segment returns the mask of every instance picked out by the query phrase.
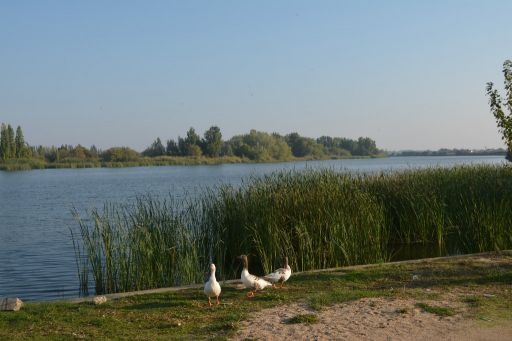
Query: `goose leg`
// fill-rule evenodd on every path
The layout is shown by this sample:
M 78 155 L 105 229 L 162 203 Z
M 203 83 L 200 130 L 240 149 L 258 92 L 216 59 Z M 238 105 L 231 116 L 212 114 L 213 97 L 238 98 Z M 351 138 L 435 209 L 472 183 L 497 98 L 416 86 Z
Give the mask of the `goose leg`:
M 209 307 L 213 306 L 212 305 L 210 297 L 208 297 L 208 298 Z
M 220 303 L 220 300 L 218 295 L 217 297 L 217 305 L 221 304 Z

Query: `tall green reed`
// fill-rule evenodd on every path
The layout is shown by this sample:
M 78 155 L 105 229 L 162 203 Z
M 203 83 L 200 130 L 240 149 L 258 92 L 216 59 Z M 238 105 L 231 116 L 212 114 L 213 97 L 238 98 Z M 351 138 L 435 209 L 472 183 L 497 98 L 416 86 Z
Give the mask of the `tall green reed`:
M 260 274 L 278 266 L 283 256 L 287 255 L 294 270 L 304 270 L 387 261 L 398 245 L 431 244 L 443 248 L 449 245 L 459 253 L 506 249 L 512 246 L 512 166 L 465 166 L 451 168 L 437 168 L 368 175 L 352 175 L 331 170 L 316 170 L 280 172 L 265 176 L 246 179 L 240 186 L 223 185 L 205 189 L 194 199 L 178 202 L 171 198 L 164 200 L 149 196 L 140 197 L 131 205 L 106 205 L 102 211 L 94 210 L 84 220 L 77 216 L 80 232 L 73 235 L 81 283 L 87 283 L 89 273 L 94 280 L 96 293 L 115 292 L 200 282 L 209 262 L 215 261 L 221 278 L 235 278 L 239 269 L 236 255 L 249 254 L 251 271 Z

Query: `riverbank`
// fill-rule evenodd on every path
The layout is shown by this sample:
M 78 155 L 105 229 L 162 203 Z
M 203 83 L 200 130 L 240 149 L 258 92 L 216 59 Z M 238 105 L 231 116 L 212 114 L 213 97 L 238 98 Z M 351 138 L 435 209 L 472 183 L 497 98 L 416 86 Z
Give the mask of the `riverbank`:
M 295 157 L 284 159 L 260 160 L 253 160 L 246 158 L 233 156 L 211 157 L 174 157 L 170 156 L 150 157 L 142 157 L 135 160 L 114 162 L 110 161 L 90 160 L 67 160 L 54 162 L 50 162 L 40 159 L 14 159 L 7 161 L 0 162 L 0 171 L 17 171 L 37 169 L 69 169 L 92 168 L 113 168 L 136 167 L 167 166 L 183 166 L 206 165 L 235 164 L 245 163 L 246 164 L 269 163 L 308 161 L 355 159 L 383 158 L 388 156 L 384 154 L 368 156 L 342 156 L 338 157 L 330 156 L 326 156 L 321 158 L 315 157 Z
M 20 312 L 0 312 L 0 339 L 132 339 L 136 340 L 209 339 L 279 338 L 285 335 L 307 338 L 385 339 L 385 335 L 393 335 L 394 339 L 405 339 L 411 335 L 427 338 L 430 334 L 443 339 L 460 332 L 471 332 L 507 338 L 512 337 L 510 325 L 512 318 L 512 253 L 504 252 L 356 267 L 294 274 L 284 289 L 267 289 L 249 300 L 236 283 L 223 284 L 222 305 L 209 308 L 201 288 L 196 288 L 126 297 L 109 301 L 101 306 L 87 302 L 76 303 L 64 302 L 27 303 Z M 344 315 L 342 319 L 334 321 L 333 317 Z

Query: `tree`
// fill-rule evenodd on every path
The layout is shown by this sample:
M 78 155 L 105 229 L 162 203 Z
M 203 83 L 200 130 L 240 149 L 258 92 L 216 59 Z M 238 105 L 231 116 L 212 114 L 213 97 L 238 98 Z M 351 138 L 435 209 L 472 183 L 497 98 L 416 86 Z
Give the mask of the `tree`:
M 167 155 L 173 156 L 177 156 L 180 155 L 180 151 L 177 143 L 172 139 L 171 139 L 167 141 L 166 151 Z
M 102 160 L 108 162 L 118 162 L 135 161 L 139 158 L 139 154 L 134 150 L 130 148 L 126 147 L 114 147 L 107 150 L 101 154 Z
M 76 160 L 78 160 L 82 161 L 89 157 L 90 157 L 89 150 L 79 144 L 74 148 L 70 150 L 70 157 Z
M 8 124 L 7 129 L 7 137 L 8 143 L 7 147 L 8 151 L 8 159 L 14 158 L 16 155 L 15 135 L 14 130 L 10 124 Z
M 261 132 L 252 129 L 248 134 L 235 136 L 228 141 L 233 151 L 234 155 L 247 158 L 253 160 L 263 161 L 278 160 L 288 160 L 292 154 L 290 148 L 284 139 L 278 135 Z
M 89 150 L 89 153 L 90 157 L 95 159 L 98 158 L 99 152 L 96 146 L 94 145 L 92 145 Z
M 166 151 L 166 150 L 161 141 L 159 137 L 157 137 L 157 139 L 152 143 L 150 147 L 149 147 L 141 153 L 145 156 L 151 156 L 149 157 L 160 156 L 165 155 Z
M 194 128 L 192 126 L 187 132 L 187 136 L 185 139 L 185 143 L 190 146 L 191 145 L 199 145 L 200 139 L 199 135 L 197 135 Z
M 222 142 L 222 135 L 219 127 L 215 126 L 212 126 L 205 132 L 203 142 L 204 148 L 204 152 L 207 156 L 214 157 L 219 156 L 221 150 Z
M 7 126 L 3 123 L 1 124 L 0 135 L 0 158 L 4 161 L 8 159 L 9 149 L 8 145 Z
M 324 154 L 323 146 L 315 141 L 314 139 L 300 136 L 298 133 L 294 132 L 289 134 L 284 137 L 286 141 L 290 147 L 293 155 L 296 157 L 303 157 L 307 156 L 320 157 Z
M 178 139 L 177 146 L 178 144 L 179 155 L 183 156 L 187 155 L 187 147 L 186 140 L 183 138 L 179 136 L 178 135 Z
M 503 140 L 507 147 L 507 160 L 512 162 L 512 60 L 506 60 L 503 65 L 505 96 L 507 97 L 503 100 L 491 81 L 487 83 L 486 91 L 489 98 L 489 103 L 491 112 L 495 118 Z M 508 114 L 504 112 L 508 110 Z
M 16 130 L 15 143 L 15 148 L 16 152 L 15 153 L 16 158 L 20 158 L 24 156 L 25 144 L 25 143 L 22 131 L 20 126 L 18 126 Z
M 192 156 L 201 156 L 202 154 L 202 149 L 197 144 L 193 144 L 188 146 L 187 155 Z
M 196 134 L 195 129 L 192 127 L 188 130 L 186 138 L 182 142 L 183 145 L 180 145 L 180 149 L 183 154 L 183 155 L 194 156 L 200 156 L 202 153 L 201 149 L 199 145 L 201 141 L 199 135 Z M 180 144 L 180 141 L 177 143 Z
M 355 155 L 365 156 L 374 155 L 378 154 L 378 149 L 377 149 L 375 141 L 367 137 L 363 138 L 364 137 L 359 137 L 357 144 L 356 150 L 352 153 Z

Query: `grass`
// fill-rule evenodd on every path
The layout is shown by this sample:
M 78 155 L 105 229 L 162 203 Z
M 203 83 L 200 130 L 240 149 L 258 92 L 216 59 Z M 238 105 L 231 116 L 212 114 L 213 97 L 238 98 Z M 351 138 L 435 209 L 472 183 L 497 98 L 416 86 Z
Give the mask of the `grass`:
M 0 340 L 14 339 L 19 340 L 46 339 L 52 340 L 85 339 L 101 340 L 106 339 L 161 340 L 200 339 L 223 339 L 234 336 L 242 321 L 246 320 L 254 313 L 260 310 L 291 303 L 325 306 L 366 297 L 407 298 L 418 301 L 432 301 L 434 297 L 427 292 L 434 291 L 441 295 L 459 293 L 460 302 L 467 298 L 469 291 L 482 302 L 479 306 L 469 306 L 469 316 L 479 321 L 498 320 L 511 321 L 512 294 L 509 279 L 512 274 L 512 256 L 488 256 L 492 262 L 480 262 L 474 258 L 463 260 L 446 260 L 416 264 L 382 265 L 361 269 L 343 270 L 299 274 L 292 276 L 285 289 L 267 289 L 251 299 L 246 298 L 245 291 L 224 284 L 221 299 L 223 304 L 207 308 L 207 301 L 201 289 L 189 289 L 176 292 L 134 296 L 109 301 L 105 304 L 96 306 L 90 303 L 70 303 L 62 302 L 28 303 L 18 312 L 0 312 Z M 413 282 L 409 278 L 412 273 L 421 273 L 420 279 Z M 297 317 L 297 320 L 307 322 L 309 317 Z M 487 299 L 483 294 L 493 294 Z
M 408 245 L 415 249 L 425 245 L 449 253 L 470 253 L 512 248 L 512 174 L 512 166 L 462 166 L 451 168 L 438 168 L 369 175 L 353 175 L 327 170 L 314 170 L 283 172 L 245 180 L 242 185 L 207 188 L 195 198 L 183 201 L 157 199 L 150 196 L 139 197 L 132 205 L 106 205 L 102 211 L 93 211 L 83 217 L 77 216 L 80 228 L 73 231 L 80 281 L 85 294 L 91 279 L 98 294 L 178 285 L 201 282 L 210 260 L 216 264 L 221 279 L 235 278 L 240 266 L 235 257 L 241 254 L 248 254 L 251 267 L 261 273 L 267 273 L 281 265 L 283 255 L 288 255 L 294 271 L 300 271 L 389 261 L 398 247 Z
M 433 306 L 426 303 L 420 302 L 415 304 L 415 306 L 422 309 L 423 311 L 443 317 L 447 316 L 451 316 L 455 315 L 455 311 L 452 308 L 448 307 Z
M 318 316 L 314 314 L 300 314 L 291 318 L 286 321 L 287 324 L 313 324 L 318 322 Z

